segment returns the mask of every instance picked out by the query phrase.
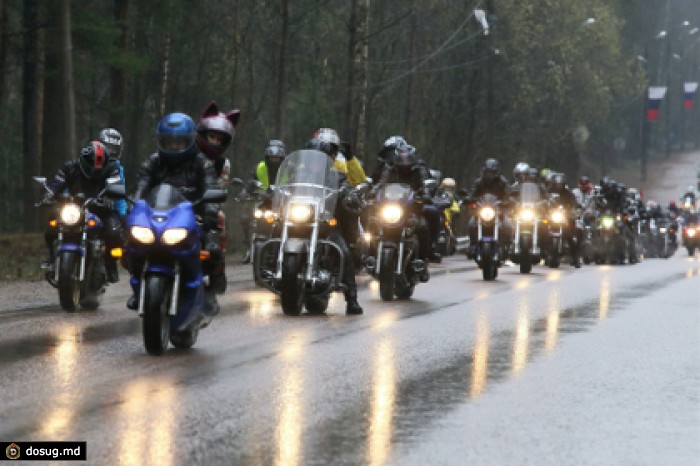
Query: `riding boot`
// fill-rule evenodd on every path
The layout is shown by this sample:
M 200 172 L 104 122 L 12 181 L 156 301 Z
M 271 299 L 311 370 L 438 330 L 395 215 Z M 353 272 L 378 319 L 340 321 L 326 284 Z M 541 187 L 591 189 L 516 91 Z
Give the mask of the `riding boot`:
M 352 289 L 345 292 L 346 306 L 346 315 L 358 315 L 363 314 L 363 309 L 360 305 L 357 300 L 357 293 L 356 289 Z
M 105 258 L 105 267 L 107 279 L 108 283 L 117 283 L 119 280 L 119 276 L 117 264 L 116 259 L 109 257 Z
M 205 288 L 205 300 L 203 312 L 206 316 L 211 317 L 217 315 L 220 311 L 220 307 L 217 300 L 215 291 L 209 288 Z

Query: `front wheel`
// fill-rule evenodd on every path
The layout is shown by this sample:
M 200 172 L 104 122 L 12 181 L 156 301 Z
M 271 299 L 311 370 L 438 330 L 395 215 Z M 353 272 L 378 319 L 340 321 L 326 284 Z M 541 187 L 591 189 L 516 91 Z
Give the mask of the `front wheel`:
M 181 331 L 177 331 L 171 332 L 170 337 L 170 341 L 174 347 L 184 349 L 189 349 L 196 343 L 199 331 L 199 326 L 194 326 L 190 329 L 188 329 Z
M 396 251 L 390 247 L 382 251 L 379 278 L 379 290 L 381 299 L 385 301 L 392 301 L 394 297 L 395 287 Z
M 496 261 L 488 260 L 483 263 L 482 268 L 482 275 L 484 280 L 489 281 L 493 280 L 497 277 L 498 271 L 498 265 Z
M 78 254 L 73 252 L 63 252 L 59 257 L 59 266 L 58 283 L 59 301 L 61 306 L 64 311 L 71 312 L 75 311 L 79 304 L 80 298 L 80 284 L 77 278 L 78 273 L 78 269 L 80 265 L 80 258 Z
M 172 281 L 169 277 L 162 275 L 150 275 L 145 278 L 141 285 L 146 287 L 145 291 L 143 325 L 143 333 L 145 349 L 149 354 L 156 355 L 161 355 L 167 347 L 170 335 L 170 320 L 168 312 L 170 306 Z
M 285 254 L 283 258 L 280 292 L 282 309 L 285 315 L 296 316 L 300 315 L 303 307 L 304 299 L 304 282 L 303 275 L 302 256 L 298 254 Z
M 687 248 L 688 254 L 690 257 L 694 256 L 695 250 L 695 246 L 688 246 Z
M 305 306 L 308 312 L 312 314 L 319 315 L 325 313 L 327 309 L 329 304 L 329 300 L 330 296 L 327 294 L 322 296 L 318 296 L 310 295 L 305 297 Z

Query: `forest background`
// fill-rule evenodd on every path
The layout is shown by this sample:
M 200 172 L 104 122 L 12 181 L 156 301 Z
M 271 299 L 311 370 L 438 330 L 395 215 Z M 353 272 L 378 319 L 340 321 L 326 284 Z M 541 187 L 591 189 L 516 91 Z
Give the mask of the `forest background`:
M 351 143 L 369 171 L 384 138 L 403 134 L 429 164 L 466 187 L 478 174 L 484 158 L 498 157 L 506 176 L 518 160 L 564 172 L 572 184 L 584 173 L 596 179 L 622 163 L 638 164 L 699 143 L 700 113 L 683 107 L 683 82 L 698 80 L 700 5 L 694 0 L 199 0 L 0 0 L 0 183 L 0 232 L 42 232 L 39 210 L 33 207 L 42 194 L 31 176 L 40 174 L 50 177 L 103 127 L 116 127 L 125 137 L 124 165 L 129 189 L 141 162 L 155 149 L 155 125 L 162 115 L 179 110 L 196 118 L 212 99 L 225 111 L 236 107 L 243 113 L 229 152 L 234 176 L 247 177 L 261 158 L 268 139 L 283 139 L 290 151 L 303 145 L 317 127 L 332 127 Z M 648 124 L 650 143 L 642 143 L 645 88 L 649 85 L 669 86 L 658 121 Z M 487 21 L 480 21 L 474 10 L 483 10 Z

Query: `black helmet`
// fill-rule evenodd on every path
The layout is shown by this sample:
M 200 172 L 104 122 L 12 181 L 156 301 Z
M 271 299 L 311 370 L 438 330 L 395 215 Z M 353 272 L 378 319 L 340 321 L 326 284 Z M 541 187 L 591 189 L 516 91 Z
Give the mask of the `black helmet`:
M 565 186 L 565 177 L 563 173 L 555 173 L 552 177 L 551 182 L 551 186 L 552 190 L 557 191 L 561 191 Z
M 109 163 L 109 157 L 108 152 L 104 144 L 99 141 L 91 141 L 88 145 L 81 149 L 79 160 L 80 169 L 85 176 L 90 179 L 96 179 L 102 176 L 106 173 Z
M 321 138 L 315 137 L 308 141 L 306 145 L 305 144 L 305 149 L 311 149 L 320 151 L 325 153 L 334 159 L 337 156 L 339 147 L 335 144 Z
M 499 163 L 495 158 L 490 158 L 486 160 L 482 169 L 482 177 L 487 180 L 492 180 L 496 178 L 500 174 L 499 167 Z
M 123 139 L 121 134 L 116 129 L 112 128 L 105 128 L 98 134 L 98 139 L 106 148 L 110 157 L 116 159 L 120 159 L 123 147 Z
M 264 153 L 265 163 L 279 166 L 286 155 L 285 145 L 282 141 L 273 139 L 269 141 Z
M 416 151 L 415 147 L 407 144 L 405 144 L 396 148 L 395 153 L 393 159 L 393 165 L 399 168 L 411 168 L 415 165 L 417 161 L 416 156 Z

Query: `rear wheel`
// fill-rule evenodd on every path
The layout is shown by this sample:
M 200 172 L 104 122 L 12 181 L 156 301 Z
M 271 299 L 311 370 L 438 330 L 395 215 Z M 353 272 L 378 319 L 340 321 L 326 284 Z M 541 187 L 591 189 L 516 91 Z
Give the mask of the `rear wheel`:
M 168 312 L 170 305 L 172 281 L 169 277 L 162 275 L 148 275 L 141 285 L 146 287 L 145 291 L 143 325 L 143 331 L 144 343 L 147 353 L 154 355 L 161 355 L 167 347 L 170 335 L 170 320 Z
M 63 310 L 70 312 L 74 311 L 78 307 L 80 299 L 80 284 L 77 278 L 78 273 L 78 269 L 80 265 L 80 258 L 77 253 L 71 252 L 65 252 L 60 255 L 59 260 L 58 288 L 60 304 Z
M 379 277 L 379 290 L 381 299 L 385 301 L 393 301 L 395 290 L 395 283 L 396 279 L 395 275 L 396 263 L 396 251 L 390 247 L 382 251 L 380 270 Z
M 280 291 L 282 309 L 285 315 L 296 316 L 300 315 L 303 307 L 304 299 L 304 286 L 302 260 L 302 256 L 298 254 L 285 254 L 283 258 L 282 267 L 282 273 Z

